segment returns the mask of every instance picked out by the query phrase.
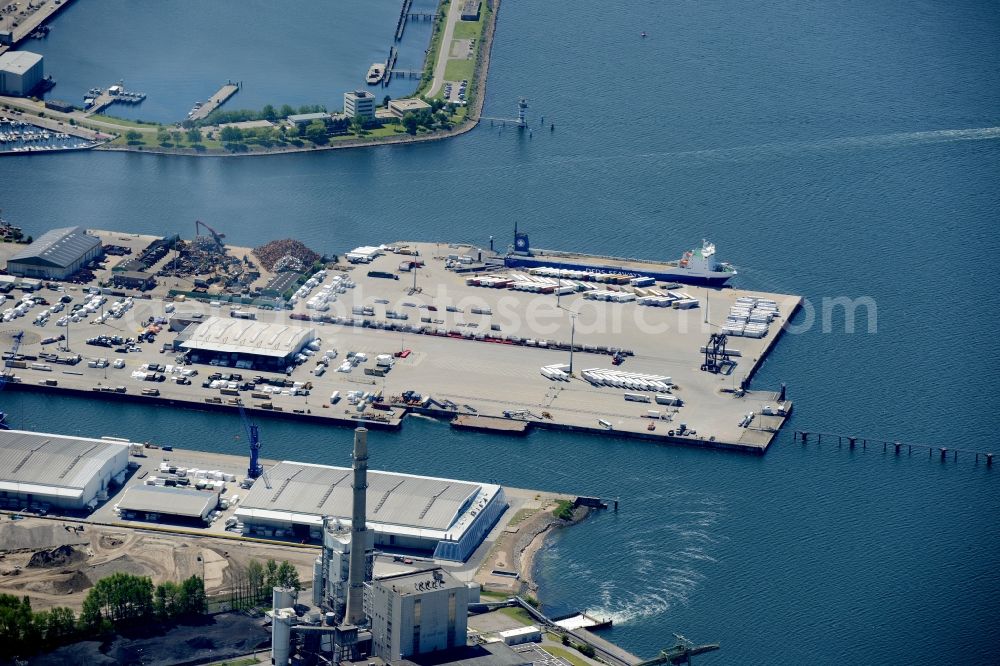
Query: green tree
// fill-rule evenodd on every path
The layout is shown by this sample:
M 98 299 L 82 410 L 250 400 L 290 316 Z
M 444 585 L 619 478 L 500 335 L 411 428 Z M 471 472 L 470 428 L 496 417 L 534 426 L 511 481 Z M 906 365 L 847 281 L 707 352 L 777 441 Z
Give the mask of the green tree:
M 142 134 L 135 130 L 129 130 L 126 134 L 126 139 L 129 144 L 134 144 L 140 142 L 142 138 Z
M 298 573 L 294 566 L 284 560 L 278 567 L 277 572 L 277 578 L 279 586 L 286 587 L 290 587 L 296 589 L 300 589 L 300 582 Z
M 176 145 L 180 144 L 182 139 L 182 135 L 180 131 L 175 130 L 170 132 L 170 135 L 173 142 Z
M 267 589 L 265 586 L 266 573 L 264 567 L 257 560 L 251 560 L 247 567 L 246 572 L 250 594 L 254 602 L 258 602 L 266 598 Z
M 170 134 L 166 129 L 160 128 L 157 132 L 156 140 L 158 144 L 162 145 L 169 144 L 170 140 Z
M 278 585 L 277 570 L 278 572 L 278 565 L 273 559 L 269 559 L 265 564 L 264 570 L 265 574 L 265 586 L 268 591 L 273 587 Z
M 126 623 L 149 617 L 154 612 L 152 579 L 119 572 L 100 580 L 88 593 L 84 601 L 80 619 L 82 627 L 92 630 L 100 630 L 109 624 Z
M 391 99 L 390 95 L 385 95 L 382 101 L 382 106 L 387 108 Z
M 305 134 L 306 138 L 316 144 L 321 145 L 328 142 L 326 125 L 322 121 L 316 120 L 313 121 L 307 126 Z
M 180 587 L 179 604 L 179 614 L 184 615 L 192 615 L 204 613 L 207 609 L 207 600 L 204 585 L 204 580 L 198 576 L 194 575 L 183 581 Z
M 268 104 L 263 107 L 260 114 L 262 118 L 266 120 L 273 121 L 277 120 L 278 116 L 277 112 L 271 104 Z
M 286 118 L 290 115 L 295 115 L 295 109 L 291 106 L 287 104 L 283 104 L 279 112 L 279 117 Z
M 56 607 L 49 610 L 45 625 L 45 642 L 51 646 L 59 645 L 67 641 L 74 636 L 76 632 L 75 623 L 75 616 L 71 609 L 63 607 Z
M 197 144 L 202 142 L 202 136 L 200 130 L 197 128 L 193 127 L 188 130 L 186 134 L 188 142 L 192 144 Z
M 243 132 L 238 128 L 230 126 L 222 128 L 220 135 L 221 141 L 228 143 L 237 143 L 243 140 Z
M 171 581 L 167 581 L 157 586 L 155 590 L 154 599 L 154 612 L 158 618 L 163 619 L 173 618 L 180 613 L 181 601 L 181 587 Z
M 356 135 L 360 137 L 364 131 L 365 124 L 362 117 L 356 115 L 351 119 L 350 126 L 351 131 Z
M 407 133 L 414 135 L 417 133 L 418 121 L 417 116 L 411 112 L 407 112 L 402 119 L 402 123 Z

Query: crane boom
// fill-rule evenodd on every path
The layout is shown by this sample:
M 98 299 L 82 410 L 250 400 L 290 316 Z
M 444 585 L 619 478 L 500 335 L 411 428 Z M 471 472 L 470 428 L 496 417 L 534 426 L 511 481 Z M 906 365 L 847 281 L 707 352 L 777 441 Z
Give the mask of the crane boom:
M 251 420 L 244 407 L 242 400 L 237 400 L 237 404 L 242 422 L 247 435 L 250 447 L 250 455 L 247 476 L 253 479 L 259 478 L 263 473 L 263 468 L 259 460 L 260 444 L 258 426 Z
M 6 357 L 3 369 L 0 373 L 0 392 L 4 389 L 10 378 L 7 371 L 7 360 L 14 361 L 23 339 L 24 332 L 20 330 L 12 334 L 13 344 L 11 350 L 4 355 Z M 0 410 L 0 430 L 10 429 L 6 421 L 6 414 Z

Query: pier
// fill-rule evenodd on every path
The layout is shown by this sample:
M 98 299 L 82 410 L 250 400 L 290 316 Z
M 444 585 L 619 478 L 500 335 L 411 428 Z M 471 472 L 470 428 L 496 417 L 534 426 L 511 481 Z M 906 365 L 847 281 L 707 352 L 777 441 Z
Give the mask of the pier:
M 70 4 L 72 0 L 39 0 L 36 10 L 25 17 L 20 17 L 16 14 L 3 17 L 0 21 L 0 31 L 10 30 L 12 37 L 12 44 L 0 44 L 0 54 L 18 46 L 20 42 L 34 33 L 51 17 Z M 17 21 L 18 25 L 13 27 L 13 21 Z
M 394 39 L 397 42 L 401 40 L 404 32 L 410 8 L 412 4 L 412 0 L 402 0 L 401 11 L 397 23 Z
M 222 105 L 230 98 L 238 92 L 241 87 L 241 83 L 233 83 L 231 81 L 224 85 L 206 102 L 195 110 L 189 115 L 189 119 L 193 121 L 198 121 L 205 118 Z
M 386 62 L 386 69 L 381 82 L 383 87 L 387 87 L 389 84 L 392 76 L 395 72 L 394 68 L 398 55 L 398 51 L 395 46 L 390 46 L 389 53 Z
M 121 79 L 118 83 L 104 89 L 92 88 L 88 93 L 93 96 L 85 97 L 84 101 L 86 106 L 85 110 L 88 115 L 99 113 L 109 106 L 115 103 L 132 104 L 138 104 L 146 99 L 145 93 L 126 90 Z
M 687 286 L 641 287 L 619 284 L 612 293 L 579 281 L 558 297 L 545 277 L 506 267 L 487 251 L 471 245 L 399 242 L 386 247 L 359 266 L 345 256 L 334 261 L 307 287 L 313 295 L 339 293 L 337 299 L 314 302 L 302 295 L 280 306 L 271 298 L 263 310 L 230 293 L 204 294 L 174 287 L 203 280 L 217 263 L 191 263 L 191 270 L 160 277 L 159 284 L 145 293 L 122 291 L 108 297 L 107 306 L 120 309 L 123 297 L 132 295 L 135 320 L 122 329 L 111 319 L 66 321 L 64 313 L 46 317 L 29 330 L 17 358 L 8 358 L 9 390 L 64 392 L 105 400 L 122 400 L 235 413 L 241 404 L 256 414 L 350 427 L 362 422 L 374 428 L 398 428 L 408 415 L 419 414 L 454 423 L 454 427 L 507 436 L 546 429 L 642 439 L 653 445 L 682 445 L 764 454 L 793 410 L 782 390 L 749 390 L 747 376 L 779 339 L 781 329 L 800 301 L 797 296 Z M 81 339 L 113 336 L 172 318 L 177 311 L 185 318 L 248 319 L 295 328 L 319 339 L 319 349 L 302 355 L 284 372 L 246 360 L 238 367 L 240 388 L 221 388 L 210 377 L 227 369 L 208 365 L 209 357 L 188 359 L 173 335 L 181 329 L 163 325 L 155 345 L 125 351 Z M 740 353 L 728 375 L 699 371 L 710 312 L 717 321 L 739 299 L 767 297 L 781 312 L 761 338 L 739 338 Z M 646 306 L 636 301 L 650 290 L 671 289 L 691 309 Z M 62 334 L 84 358 L 67 364 L 46 346 Z M 147 380 L 144 365 L 170 364 L 170 382 L 163 375 Z M 134 241 L 136 257 L 161 239 L 146 237 Z M 587 295 L 617 293 L 633 300 L 610 303 Z M 205 376 L 188 382 L 174 381 L 183 367 Z M 263 288 L 275 277 L 265 272 L 244 288 Z M 251 256 L 248 248 L 224 247 L 231 259 Z M 95 232 L 112 244 L 122 244 L 121 233 Z M 115 368 L 90 365 L 100 358 L 121 359 Z M 114 277 L 110 266 L 95 273 L 95 280 L 106 282 Z M 548 293 L 524 291 L 523 284 L 548 289 Z M 21 330 L 25 324 L 11 321 L 3 330 Z M 351 356 L 362 362 L 339 367 Z M 154 273 L 170 255 L 149 268 Z M 294 381 L 304 392 L 287 390 Z
M 965 460 L 972 459 L 976 465 L 981 461 L 988 467 L 992 467 L 994 455 L 992 452 L 919 443 L 907 443 L 900 441 L 823 432 L 795 430 L 792 439 L 806 445 L 810 443 L 823 444 L 825 439 L 828 443 L 835 440 L 838 448 L 846 447 L 850 450 L 859 449 L 863 451 L 871 450 L 902 455 L 912 456 L 915 450 L 919 455 L 926 452 L 929 460 L 936 458 L 943 462 L 950 461 L 958 462 L 960 452 Z

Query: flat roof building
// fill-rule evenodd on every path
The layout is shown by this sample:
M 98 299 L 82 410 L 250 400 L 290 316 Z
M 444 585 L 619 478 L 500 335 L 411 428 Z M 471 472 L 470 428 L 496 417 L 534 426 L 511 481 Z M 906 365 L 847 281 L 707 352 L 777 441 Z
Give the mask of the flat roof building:
M 372 653 L 385 660 L 389 660 L 456 648 L 467 644 L 468 586 L 440 568 L 434 568 L 378 578 L 372 581 L 369 593 L 365 595 L 366 606 L 365 613 L 371 620 Z
M 307 125 L 316 120 L 325 121 L 330 118 L 330 114 L 326 113 L 308 113 L 306 114 L 294 114 L 287 117 L 288 121 L 296 125 Z
M 128 466 L 128 444 L 122 442 L 13 430 L 0 431 L 0 507 L 11 509 L 23 509 L 27 507 L 46 508 L 52 507 L 80 511 L 91 509 L 106 498 L 108 489 L 113 483 L 120 486 Z
M 464 21 L 478 21 L 480 17 L 480 12 L 481 0 L 464 0 L 463 6 L 461 12 L 460 18 Z
M 151 273 L 139 271 L 123 271 L 113 273 L 112 280 L 114 285 L 119 287 L 144 291 L 155 288 L 156 284 L 155 276 Z
M 127 489 L 123 496 L 116 505 L 116 510 L 123 519 L 130 520 L 136 519 L 158 522 L 172 522 L 198 525 L 202 526 L 208 522 L 210 514 L 218 507 L 219 495 L 215 492 L 154 485 L 136 485 Z
M 9 274 L 45 279 L 63 280 L 87 265 L 90 261 L 102 255 L 102 244 L 99 238 L 86 233 L 82 226 L 53 229 L 45 233 L 23 250 L 8 258 L 6 269 Z
M 0 94 L 18 96 L 27 96 L 43 80 L 43 55 L 27 51 L 8 51 L 0 55 Z
M 294 357 L 316 338 L 314 329 L 286 323 L 268 323 L 252 320 L 212 316 L 196 325 L 192 332 L 184 331 L 186 338 L 179 346 L 190 353 L 192 361 L 250 369 L 270 369 L 283 370 L 294 362 Z
M 375 97 L 372 92 L 365 90 L 355 90 L 344 93 L 344 115 L 350 118 L 359 117 L 366 119 L 374 119 L 375 113 Z
M 431 105 L 420 99 L 412 98 L 390 100 L 388 107 L 394 116 L 401 119 L 407 112 L 417 113 L 421 111 L 430 109 Z
M 465 561 L 473 553 L 508 506 L 503 488 L 499 486 L 388 472 L 369 471 L 367 494 L 367 525 L 375 534 L 376 546 L 429 552 L 439 559 Z M 349 523 L 352 513 L 351 468 L 283 461 L 267 471 L 270 488 L 258 480 L 237 509 L 236 515 L 244 524 L 248 534 L 260 536 L 292 536 L 317 540 L 322 538 L 323 516 Z

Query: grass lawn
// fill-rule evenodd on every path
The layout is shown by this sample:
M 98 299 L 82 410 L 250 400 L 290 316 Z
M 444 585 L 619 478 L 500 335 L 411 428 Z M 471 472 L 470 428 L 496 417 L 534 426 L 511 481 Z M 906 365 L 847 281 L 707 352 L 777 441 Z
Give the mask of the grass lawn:
M 465 21 L 459 20 L 454 27 L 453 35 L 455 39 L 469 39 L 474 38 L 478 40 L 482 34 L 483 28 L 489 16 L 487 8 L 481 5 L 480 18 L 478 21 Z
M 448 60 L 445 70 L 444 80 L 448 81 L 458 81 L 467 80 L 471 83 L 475 66 L 475 57 L 468 59 L 452 59 Z
M 502 608 L 497 611 L 513 619 L 526 626 L 534 624 L 535 622 L 534 618 L 526 612 L 523 608 L 517 607 L 511 607 L 507 608 Z
M 155 123 L 140 123 L 135 121 L 99 114 L 95 114 L 88 117 L 91 119 L 112 124 L 119 125 L 125 127 L 151 129 L 155 129 L 159 126 Z
M 561 657 L 575 666 L 591 666 L 591 664 L 584 659 L 574 650 L 563 647 L 559 647 L 548 645 L 543 645 L 542 649 L 557 657 Z

